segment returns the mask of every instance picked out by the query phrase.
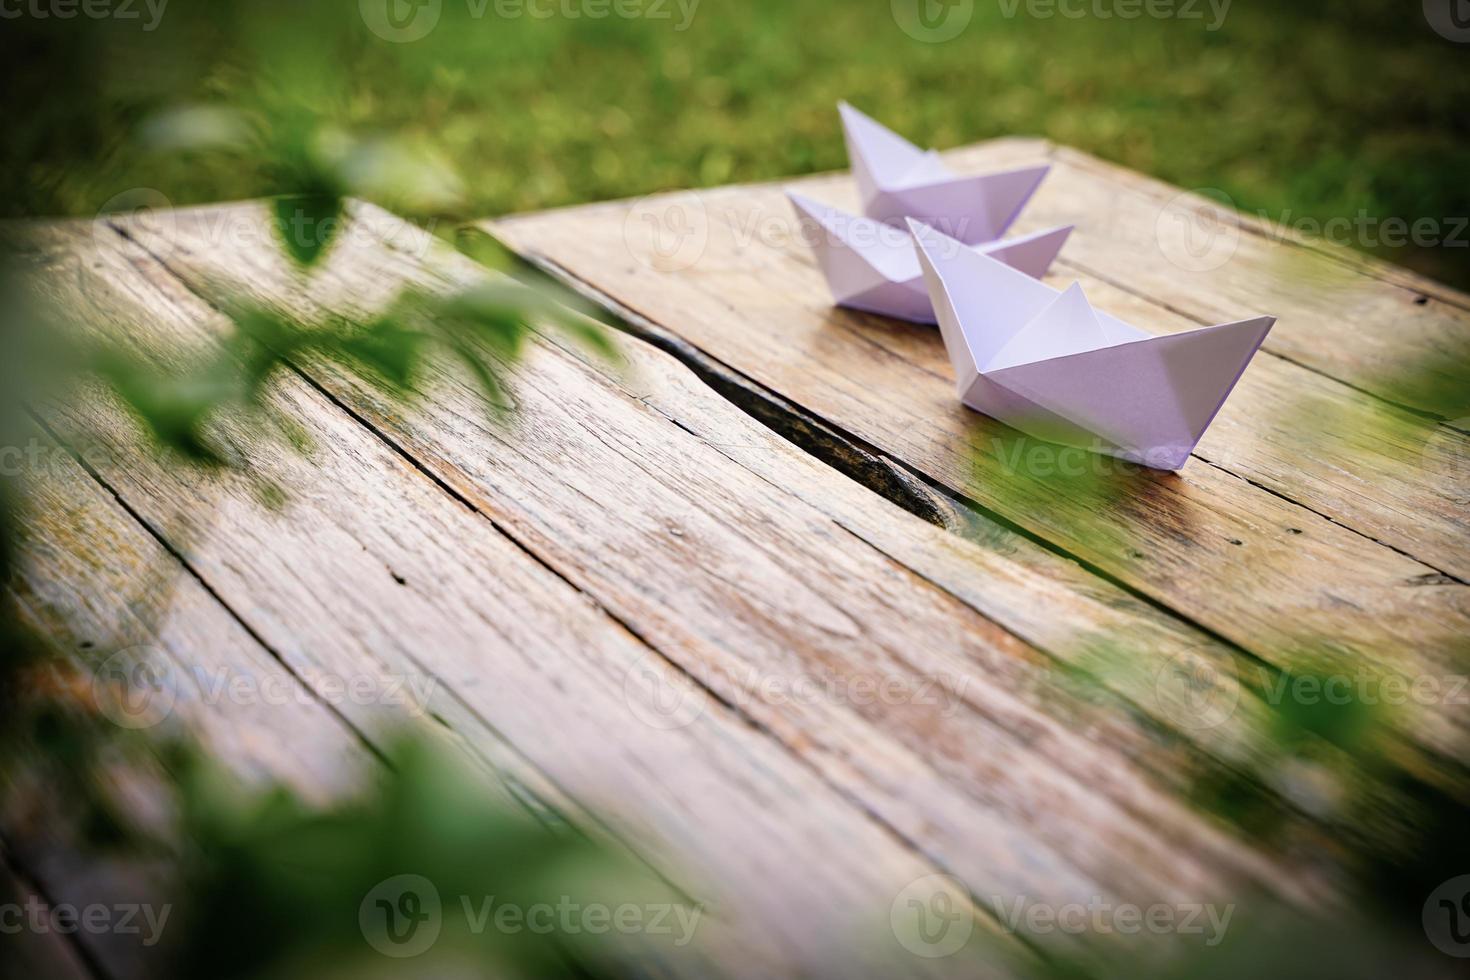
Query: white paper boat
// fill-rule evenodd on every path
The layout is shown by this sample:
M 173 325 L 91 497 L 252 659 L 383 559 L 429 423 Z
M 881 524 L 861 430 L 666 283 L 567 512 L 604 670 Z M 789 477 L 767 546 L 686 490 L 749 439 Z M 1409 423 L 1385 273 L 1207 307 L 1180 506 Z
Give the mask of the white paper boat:
M 1277 318 L 1266 316 L 1154 337 L 1090 306 L 1078 283 L 1060 292 L 988 256 L 969 249 L 920 222 L 909 221 L 927 287 L 956 377 L 961 402 L 1037 438 L 1099 452 L 1154 468 L 1176 470 L 1183 466 L 1274 324 Z
M 787 195 L 803 225 L 803 235 L 815 254 L 837 305 L 931 325 L 937 322 L 923 279 L 922 269 L 909 231 L 833 208 L 789 190 Z M 1070 225 L 1025 236 L 967 247 L 993 257 L 1037 279 L 1045 275 L 1073 229 Z
M 975 176 L 956 176 L 946 168 L 934 150 L 924 151 L 844 102 L 838 104 L 851 165 L 867 217 L 900 227 L 905 219 L 913 217 L 968 245 L 1001 239 L 1050 169 L 1047 164 Z

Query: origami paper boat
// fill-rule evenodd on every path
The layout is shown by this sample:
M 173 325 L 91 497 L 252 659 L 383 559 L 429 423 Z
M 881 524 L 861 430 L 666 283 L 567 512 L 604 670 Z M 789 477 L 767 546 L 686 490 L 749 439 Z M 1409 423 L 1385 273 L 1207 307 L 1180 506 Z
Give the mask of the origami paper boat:
M 1048 173 L 1048 164 L 976 176 L 956 176 L 944 166 L 935 150 L 924 151 L 844 102 L 838 103 L 850 161 L 867 217 L 900 227 L 911 216 L 969 245 L 1000 239 Z
M 1176 470 L 1183 466 L 1277 319 L 1266 316 L 1155 337 L 1091 307 L 1077 283 L 1060 292 L 994 259 L 964 247 L 922 223 L 910 221 L 926 283 L 956 377 L 962 403 L 1041 439 L 1089 449 L 1154 468 Z
M 833 208 L 788 190 L 787 195 L 800 218 L 814 223 L 817 236 L 806 235 L 838 305 L 922 323 L 937 323 L 910 232 Z M 988 255 L 1034 278 L 1044 277 L 1072 230 L 1070 225 L 1017 238 L 968 247 Z

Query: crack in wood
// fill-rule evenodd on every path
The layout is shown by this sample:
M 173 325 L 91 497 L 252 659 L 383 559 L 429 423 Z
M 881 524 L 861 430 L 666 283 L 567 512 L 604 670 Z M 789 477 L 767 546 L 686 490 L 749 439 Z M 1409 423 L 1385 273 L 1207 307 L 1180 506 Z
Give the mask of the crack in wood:
M 900 847 L 939 874 L 959 875 L 939 854 L 904 832 L 859 794 L 837 782 L 811 760 L 791 748 L 786 738 L 739 704 L 721 694 L 649 638 L 637 625 L 608 607 L 509 528 L 501 524 L 429 468 L 396 439 L 343 400 L 301 365 L 287 358 L 286 363 L 294 375 L 352 421 L 389 448 L 444 493 L 484 521 L 526 557 L 582 596 L 592 607 L 612 621 L 648 651 L 755 734 L 788 752 L 791 759 Z M 213 311 L 223 312 L 217 302 L 167 259 L 116 223 L 110 226 L 122 238 L 140 249 L 180 286 Z M 579 826 L 524 782 L 501 770 L 493 760 L 487 760 L 511 791 L 537 817 L 549 812 L 561 824 Z M 692 898 L 692 893 L 590 812 L 579 809 L 580 818 L 591 820 L 599 831 L 616 838 L 680 895 Z M 516 746 L 473 707 L 455 696 L 456 702 L 514 752 Z M 1005 926 L 991 910 L 967 895 L 970 912 L 999 930 Z M 1020 947 L 1032 955 L 1040 955 L 1039 949 L 1026 937 L 1015 937 Z M 946 525 L 935 508 L 917 515 L 942 527 Z M 550 775 L 541 771 L 529 757 L 520 758 L 551 785 L 557 785 Z M 463 740 L 464 734 L 437 713 L 433 719 Z M 452 693 L 453 686 L 420 665 L 420 669 Z M 392 240 L 378 237 L 379 245 L 401 252 Z M 814 419 L 810 420 L 813 432 L 824 428 Z M 886 468 L 886 464 L 874 457 L 871 464 Z M 853 449 L 853 459 L 862 459 L 861 450 Z
M 673 356 L 719 395 L 770 430 L 851 479 L 934 526 L 958 533 L 973 523 L 962 505 L 939 493 L 910 472 L 858 438 L 809 413 L 676 336 L 540 256 L 524 257 L 528 270 L 539 276 L 548 276 L 586 297 L 606 312 L 605 322 Z

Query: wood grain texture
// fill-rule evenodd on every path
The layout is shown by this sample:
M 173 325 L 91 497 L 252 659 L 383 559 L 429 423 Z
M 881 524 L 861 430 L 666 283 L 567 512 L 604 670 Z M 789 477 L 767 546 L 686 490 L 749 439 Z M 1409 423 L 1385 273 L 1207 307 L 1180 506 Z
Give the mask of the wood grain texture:
M 1382 400 L 1456 417 L 1470 411 L 1470 299 L 1441 286 L 1433 303 L 1420 303 L 1427 292 L 1385 277 L 1383 263 L 1347 262 L 1336 249 L 1324 255 L 1281 229 L 1064 147 L 1046 153 L 1054 168 L 1017 228 L 1037 229 L 1060 223 L 1078 224 L 1059 263 L 1058 283 L 1078 279 L 1090 295 L 1124 319 L 1161 334 L 1265 312 L 1280 317 L 1265 346 L 1278 357 L 1256 359 L 1198 450 L 1198 455 L 1460 578 L 1470 577 L 1470 439 L 1459 429 L 1433 422 Z M 980 170 L 990 167 L 988 145 L 956 152 L 961 165 Z M 1205 248 L 1210 236 L 1191 223 L 1197 209 L 1215 224 L 1217 248 Z M 1190 262 L 1219 266 L 1195 270 Z
M 631 340 L 619 341 L 629 366 L 619 371 L 540 338 L 510 389 L 518 413 L 510 430 L 489 423 L 475 393 L 450 373 L 425 379 L 433 398 L 408 411 L 324 364 L 309 365 L 310 375 L 496 524 L 851 798 L 967 883 L 975 894 L 1199 893 L 1247 881 L 1309 900 L 1317 885 L 1284 882 L 1275 864 L 1179 802 L 1181 759 L 1175 747 L 1114 698 L 1075 696 L 1056 664 L 949 593 L 863 540 L 806 499 L 818 479 L 866 496 L 871 521 L 917 521 L 814 464 L 789 444 L 749 439 L 763 431 L 735 408 L 707 397 L 683 400 L 697 384 L 680 364 Z M 266 220 L 259 208 L 175 212 L 166 230 L 121 225 L 206 297 L 242 292 L 314 317 L 342 305 L 371 310 L 406 282 L 479 281 L 484 271 L 378 212 L 359 207 L 352 216 L 398 244 L 367 247 L 354 232 L 303 288 L 270 252 L 231 246 L 219 222 Z M 743 466 L 728 444 L 745 440 L 771 458 L 763 467 Z M 853 680 L 896 685 L 896 699 L 861 697 Z M 920 689 L 942 694 L 945 683 L 959 695 L 949 705 L 922 702 Z
M 114 657 L 155 667 L 162 682 L 148 711 L 113 714 L 142 736 L 189 734 L 220 765 L 251 786 L 285 785 L 308 801 L 323 802 L 351 790 L 375 764 L 357 735 L 247 632 L 197 580 L 66 453 L 37 429 L 32 443 L 38 450 L 26 472 L 27 502 L 20 528 L 24 543 L 6 606 L 35 634 L 48 638 L 57 658 L 53 670 L 34 676 L 35 683 L 75 692 L 82 710 L 93 700 L 94 682 L 112 683 Z M 28 757 L 8 757 L 0 780 L 6 787 L 0 832 L 48 899 L 77 906 L 146 902 L 158 907 L 178 900 L 160 861 L 131 862 L 81 845 L 73 804 L 35 783 Z M 141 934 L 82 932 L 74 937 L 113 978 L 154 976 L 169 944 L 145 945 Z M 145 828 L 168 836 L 167 807 L 151 792 L 120 794 L 126 815 Z M 238 681 L 272 692 L 280 700 L 267 704 L 254 694 L 229 695 Z
M 105 464 L 98 469 L 144 520 L 163 529 L 198 572 L 287 663 L 354 676 L 418 674 L 434 682 L 428 709 L 474 751 L 486 754 L 524 785 L 552 787 L 555 809 L 581 826 L 597 818 L 667 877 L 708 906 L 698 949 L 669 951 L 670 969 L 692 974 L 792 975 L 840 967 L 855 974 L 927 973 L 938 968 L 899 948 L 886 926 L 890 905 L 905 886 L 938 868 L 742 715 L 711 697 L 601 607 L 498 530 L 492 514 L 468 508 L 299 376 L 284 379 L 275 404 L 302 426 L 313 448 L 308 458 L 236 429 L 223 434 L 258 474 L 283 488 L 289 505 L 272 515 L 233 477 L 214 478 L 161 463 L 139 448 L 131 431 L 103 406 L 49 407 L 48 414 L 71 439 L 87 432 Z M 167 361 L 212 342 L 228 325 L 140 249 L 115 235 L 98 251 L 86 229 L 59 229 L 52 240 L 57 295 L 112 333 Z M 888 751 L 859 736 L 853 753 Z M 368 725 L 381 706 L 368 704 L 354 721 Z M 659 709 L 669 703 L 688 714 L 666 722 Z M 865 855 L 861 862 L 829 860 L 848 851 Z M 720 952 L 719 969 L 703 955 Z M 1003 950 L 1014 943 L 992 934 Z
M 1234 318 L 1233 309 L 1261 309 L 1281 317 L 1267 349 L 1400 405 L 1455 420 L 1470 411 L 1466 369 L 1470 362 L 1470 296 L 1354 252 L 1344 244 L 1308 238 L 1280 224 L 1244 214 L 1203 195 L 1178 189 L 1062 146 L 1054 152 L 1058 182 L 1049 206 L 1080 208 L 1089 229 L 1078 237 L 1069 260 L 1097 275 L 1138 290 L 1195 319 L 1217 322 Z M 1385 215 L 1345 216 L 1326 229 L 1329 234 L 1370 243 L 1383 235 Z M 1470 230 L 1447 216 L 1432 233 L 1456 249 L 1470 246 Z M 1342 224 L 1364 219 L 1361 230 Z
M 1470 578 L 1470 506 L 1470 438 L 1332 381 L 1321 374 L 1280 358 L 1257 358 L 1200 447 L 1197 455 L 1461 578 Z M 1262 309 L 1282 316 L 1267 343 L 1268 352 L 1295 329 L 1312 331 L 1295 346 L 1333 349 L 1401 340 L 1411 344 L 1414 334 L 1381 308 L 1391 302 L 1428 316 L 1413 300 L 1421 294 L 1384 283 L 1303 249 L 1241 233 L 1235 258 L 1220 271 L 1230 290 L 1169 263 L 1153 232 L 1163 203 L 1129 187 L 1109 188 L 1066 152 L 1049 159 L 1044 143 L 1006 141 L 955 152 L 955 165 L 976 171 L 1052 159 L 1053 171 L 1021 218 L 1019 231 L 1064 223 L 1078 224 L 1051 280 L 1060 285 L 1077 279 L 1096 303 L 1156 334 L 1233 319 Z M 825 285 L 814 271 L 796 281 L 798 267 L 813 267 L 785 203 L 774 187 L 706 191 L 685 201 L 697 227 L 713 233 L 695 265 L 667 278 L 671 289 L 713 282 L 710 277 L 759 269 L 784 289 L 783 267 L 791 270 L 790 288 L 807 290 L 810 312 L 827 309 Z M 581 247 L 602 257 L 604 268 L 584 281 L 637 308 L 650 302 L 631 283 L 632 275 L 654 275 L 628 248 L 645 244 L 646 235 L 624 227 L 628 204 L 591 206 L 503 220 L 494 225 L 504 237 L 582 277 L 592 266 L 572 249 L 559 262 L 562 238 L 575 247 L 577 237 L 567 232 L 589 221 Z M 1446 372 L 1470 360 L 1448 356 L 1456 338 L 1470 334 L 1470 317 L 1443 303 L 1446 319 L 1404 363 L 1428 365 L 1413 386 L 1448 383 Z M 936 343 L 910 343 L 933 333 L 878 320 L 885 329 L 863 330 L 865 341 L 948 377 L 947 363 Z M 839 206 L 857 206 L 855 196 L 843 176 L 804 179 L 800 185 Z M 1299 263 L 1315 261 L 1337 289 L 1314 288 L 1312 276 L 1297 276 Z M 636 218 L 664 215 L 666 207 L 656 199 L 639 202 Z M 1357 289 L 1389 294 L 1368 304 L 1353 297 Z M 1360 359 L 1390 370 L 1379 354 L 1365 349 Z M 623 273 L 620 289 L 603 288 Z M 1298 359 L 1294 346 L 1280 353 Z M 1289 295 L 1290 305 L 1272 302 Z
M 1464 487 L 1465 439 L 1452 428 L 1423 424 L 1373 397 L 1279 358 L 1259 357 L 1200 447 L 1199 458 L 1178 475 L 1108 472 L 1095 479 L 1053 479 L 1024 465 L 1028 443 L 1006 428 L 958 406 L 936 331 L 833 309 L 778 188 L 752 187 L 550 212 L 495 222 L 489 228 L 510 245 L 548 263 L 783 397 L 1148 595 L 1272 664 L 1292 671 L 1361 674 L 1391 672 L 1444 679 L 1463 674 L 1467 619 Z M 1157 332 L 1192 325 L 1158 304 L 1063 267 L 1053 280 L 1080 278 L 1098 305 Z M 1407 723 L 1424 743 L 1454 758 L 1464 747 L 1465 717 L 1457 706 L 1439 702 L 1415 711 Z M 677 211 L 692 220 L 697 248 L 660 259 L 640 221 Z M 967 169 L 1017 164 L 1046 152 L 1040 144 L 1009 141 L 957 155 Z M 840 206 L 854 204 L 844 178 L 824 177 L 802 182 L 805 189 Z M 1065 175 L 1052 175 L 1026 215 L 1031 224 L 1064 220 L 1047 198 Z

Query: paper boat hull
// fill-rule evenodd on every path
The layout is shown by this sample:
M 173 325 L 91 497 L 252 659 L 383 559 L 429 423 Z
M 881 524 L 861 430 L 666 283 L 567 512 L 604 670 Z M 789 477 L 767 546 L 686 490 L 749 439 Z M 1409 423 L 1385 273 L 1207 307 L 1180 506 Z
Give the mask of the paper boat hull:
M 1067 445 L 1091 448 L 1153 468 L 1173 470 L 1183 467 L 1275 322 L 1273 317 L 1257 318 L 1129 342 L 980 374 L 986 389 L 976 394 L 977 407 L 1030 434 Z M 998 396 L 997 389 L 1015 397 L 1011 401 Z
M 980 175 L 958 176 L 949 171 L 936 151 L 922 149 L 843 101 L 838 107 L 852 171 L 868 218 L 902 228 L 906 218 L 915 218 L 968 245 L 1001 239 L 1036 190 L 1050 168 L 1048 164 Z
M 1050 170 L 1049 165 L 1039 165 L 1017 170 L 948 179 L 924 185 L 898 189 L 873 186 L 863 197 L 864 211 L 869 218 L 899 227 L 909 218 L 920 221 L 965 244 L 976 244 L 996 240 L 1005 235 Z
M 789 190 L 786 194 L 802 226 L 802 237 L 811 248 L 836 304 L 844 307 L 929 325 L 937 323 L 913 242 L 906 229 L 901 232 L 863 216 L 848 214 Z M 1015 238 L 972 246 L 1037 279 L 1045 275 L 1073 230 L 1069 225 Z
M 1276 320 L 1260 317 L 1162 336 L 1150 336 L 1089 306 L 1076 285 L 1063 293 L 972 250 L 961 249 L 932 229 L 911 221 L 926 282 L 963 403 L 1040 439 L 1116 456 L 1149 467 L 1172 470 L 1182 467 L 1226 400 Z M 1057 353 L 1057 334 L 1086 347 L 1073 353 Z

